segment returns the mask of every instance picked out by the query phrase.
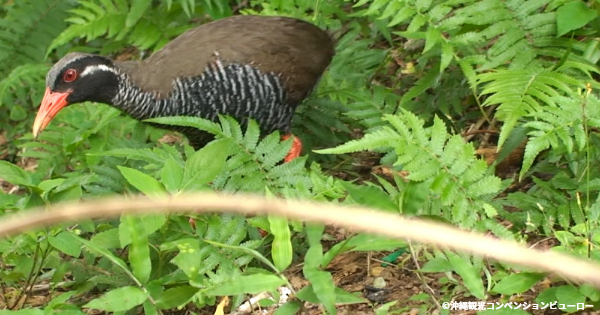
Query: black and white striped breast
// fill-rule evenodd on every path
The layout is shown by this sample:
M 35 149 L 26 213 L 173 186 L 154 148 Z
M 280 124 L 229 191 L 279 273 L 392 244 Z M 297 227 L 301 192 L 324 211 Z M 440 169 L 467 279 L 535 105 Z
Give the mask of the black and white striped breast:
M 126 75 L 122 75 L 119 90 L 113 101 L 114 105 L 121 108 L 134 117 L 140 119 L 168 116 L 195 116 L 217 121 L 219 115 L 229 115 L 237 119 L 242 123 L 248 118 L 257 120 L 263 132 L 268 133 L 277 130 L 288 132 L 296 104 L 287 104 L 286 93 L 279 76 L 273 73 L 264 73 L 251 65 L 233 63 L 225 65 L 219 59 L 207 67 L 199 77 L 178 78 L 172 82 L 172 89 L 167 98 L 160 98 L 153 93 L 143 92 L 130 81 Z

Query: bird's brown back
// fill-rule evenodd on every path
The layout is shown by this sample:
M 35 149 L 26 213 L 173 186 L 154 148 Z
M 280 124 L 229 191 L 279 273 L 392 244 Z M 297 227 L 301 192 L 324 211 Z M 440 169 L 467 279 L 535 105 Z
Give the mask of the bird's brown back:
M 120 64 L 129 72 L 134 83 L 144 91 L 160 93 L 161 97 L 167 97 L 175 78 L 200 76 L 209 64 L 216 62 L 216 52 L 224 63 L 250 64 L 265 73 L 272 72 L 280 76 L 287 92 L 289 102 L 295 104 L 302 100 L 314 86 L 319 77 L 328 66 L 334 54 L 333 42 L 327 33 L 314 25 L 300 20 L 283 17 L 249 16 L 235 16 L 206 24 L 190 30 L 176 38 L 159 51 L 139 64 Z

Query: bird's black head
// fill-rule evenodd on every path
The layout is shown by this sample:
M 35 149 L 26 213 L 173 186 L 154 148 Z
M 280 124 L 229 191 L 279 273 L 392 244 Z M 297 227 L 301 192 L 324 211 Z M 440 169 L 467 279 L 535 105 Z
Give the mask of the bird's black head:
M 46 78 L 46 91 L 34 123 L 33 133 L 36 137 L 48 124 L 61 109 L 69 105 L 89 101 L 107 103 L 109 104 L 118 91 L 119 81 L 119 73 L 111 60 L 97 55 L 78 53 L 69 53 L 55 64 L 49 71 Z

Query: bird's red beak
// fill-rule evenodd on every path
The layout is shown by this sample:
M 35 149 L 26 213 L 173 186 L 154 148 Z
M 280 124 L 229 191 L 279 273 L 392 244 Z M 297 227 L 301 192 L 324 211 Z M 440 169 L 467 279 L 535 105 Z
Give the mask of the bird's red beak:
M 40 132 L 46 128 L 46 127 L 59 111 L 68 105 L 66 99 L 71 92 L 72 91 L 68 91 L 63 93 L 57 92 L 51 92 L 49 88 L 47 88 L 36 117 L 33 127 L 33 135 L 36 139 Z

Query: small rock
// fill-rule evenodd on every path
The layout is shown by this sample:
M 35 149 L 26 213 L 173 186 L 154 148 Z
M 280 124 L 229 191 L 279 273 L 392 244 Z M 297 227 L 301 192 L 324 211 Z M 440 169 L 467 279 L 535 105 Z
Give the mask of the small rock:
M 373 287 L 380 289 L 381 289 L 385 288 L 386 284 L 386 282 L 382 277 L 379 277 L 375 278 L 373 283 Z
M 378 266 L 377 267 L 373 267 L 371 270 L 371 275 L 375 277 L 379 277 L 384 269 L 386 268 Z

